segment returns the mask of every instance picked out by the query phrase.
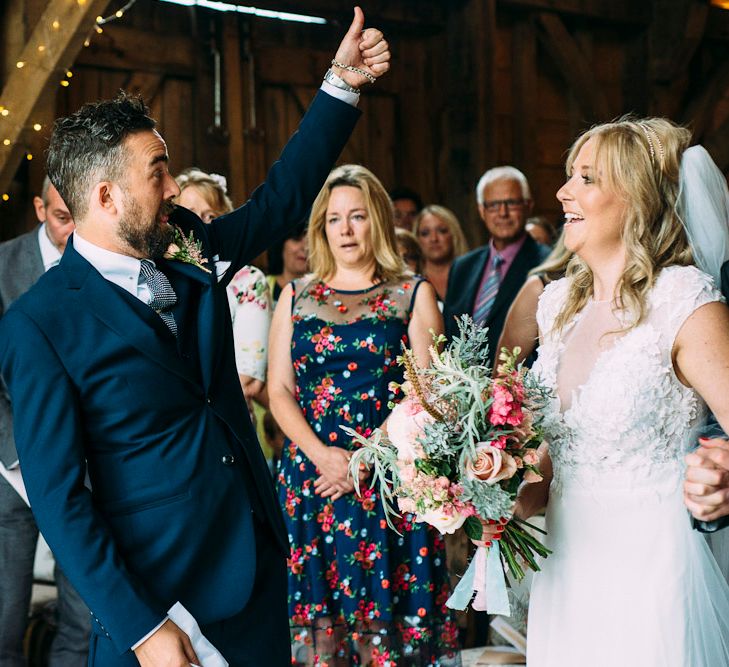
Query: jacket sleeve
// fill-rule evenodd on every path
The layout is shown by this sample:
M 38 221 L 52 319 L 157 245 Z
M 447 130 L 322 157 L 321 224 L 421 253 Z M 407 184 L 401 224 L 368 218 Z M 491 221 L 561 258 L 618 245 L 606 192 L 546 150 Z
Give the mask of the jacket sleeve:
M 234 211 L 213 221 L 209 227 L 213 253 L 219 255 L 220 260 L 231 261 L 233 270 L 226 272 L 230 279 L 239 268 L 248 263 L 272 244 L 284 237 L 287 230 L 299 224 L 308 214 L 311 206 L 344 147 L 361 113 L 356 108 L 323 92 L 319 91 L 296 131 L 289 140 L 278 160 L 270 168 L 265 182 L 254 191 L 249 201 Z
M 12 396 L 14 427 L 20 462 L 32 509 L 40 529 L 62 569 L 120 653 L 125 652 L 164 618 L 166 611 L 153 604 L 144 593 L 142 586 L 126 568 L 120 557 L 109 529 L 101 515 L 97 511 L 85 483 L 84 431 L 78 394 L 68 374 L 49 339 L 33 319 L 18 308 L 12 308 L 0 321 L 0 369 Z

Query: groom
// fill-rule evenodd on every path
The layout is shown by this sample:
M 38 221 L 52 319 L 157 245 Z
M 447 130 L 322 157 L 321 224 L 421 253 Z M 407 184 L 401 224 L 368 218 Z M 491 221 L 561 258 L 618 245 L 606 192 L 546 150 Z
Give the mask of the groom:
M 188 637 L 166 614 L 177 601 L 190 612 L 207 638 L 233 666 L 290 665 L 286 596 L 287 537 L 268 471 L 248 415 L 237 378 L 225 286 L 236 271 L 303 219 L 354 127 L 359 87 L 389 69 L 389 47 L 378 30 L 364 28 L 364 14 L 356 7 L 354 20 L 334 57 L 337 62 L 286 148 L 248 204 L 208 225 L 188 211 L 171 205 L 180 190 L 168 172 L 167 148 L 141 100 L 122 94 L 114 100 L 85 105 L 75 114 L 56 122 L 48 154 L 48 173 L 75 218 L 76 230 L 58 267 L 51 270 L 0 319 L 0 370 L 8 386 L 14 409 L 15 438 L 31 504 L 38 523 L 62 568 L 92 611 L 91 665 L 161 667 L 200 663 Z M 173 240 L 177 247 L 174 260 L 166 252 Z

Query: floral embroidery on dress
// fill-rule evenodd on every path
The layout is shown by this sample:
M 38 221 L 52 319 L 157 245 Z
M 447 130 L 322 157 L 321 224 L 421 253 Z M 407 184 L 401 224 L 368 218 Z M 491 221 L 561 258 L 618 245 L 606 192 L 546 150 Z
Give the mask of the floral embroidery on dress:
M 710 278 L 694 267 L 673 267 L 662 269 L 649 295 L 648 312 L 640 324 L 619 337 L 613 346 L 600 353 L 585 383 L 576 391 L 572 405 L 563 412 L 556 394 L 558 365 L 563 352 L 565 336 L 576 324 L 582 313 L 578 313 L 559 335 L 551 329 L 565 301 L 569 287 L 569 277 L 547 285 L 540 299 L 537 318 L 543 338 L 533 369 L 555 394 L 544 425 L 554 469 L 553 489 L 557 489 L 566 481 L 578 480 L 587 485 L 606 479 L 610 474 L 633 477 L 637 484 L 655 476 L 679 483 L 683 457 L 693 439 L 692 427 L 702 421 L 707 408 L 695 391 L 681 384 L 674 372 L 671 353 L 675 338 L 681 326 L 694 311 L 704 304 L 723 299 Z
M 371 664 L 398 666 L 437 666 L 447 657 L 452 665 L 457 645 L 457 628 L 445 605 L 449 593 L 443 539 L 423 524 L 400 529 L 402 536 L 388 529 L 376 491 L 366 488 L 361 498 L 351 493 L 333 502 L 315 494 L 313 484 L 318 472 L 296 445 L 287 439 L 277 479 L 279 495 L 285 514 L 291 546 L 289 561 L 289 610 L 295 637 L 313 647 L 315 665 L 323 665 L 336 659 L 316 643 L 317 627 L 334 636 L 346 636 L 333 649 L 335 654 L 359 665 L 357 652 L 366 644 Z M 291 356 L 296 379 L 295 395 L 305 417 L 322 442 L 347 449 L 355 446 L 338 425 L 347 425 L 368 436 L 389 414 L 388 403 L 397 397 L 389 389 L 390 382 L 403 380 L 395 361 L 406 338 L 413 299 L 421 279 L 410 279 L 353 292 L 337 291 L 321 281 L 305 278 L 294 282 Z

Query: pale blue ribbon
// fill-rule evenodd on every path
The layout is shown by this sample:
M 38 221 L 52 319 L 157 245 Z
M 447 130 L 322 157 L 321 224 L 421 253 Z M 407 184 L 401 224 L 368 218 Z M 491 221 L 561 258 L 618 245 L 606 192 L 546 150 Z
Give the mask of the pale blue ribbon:
M 510 616 L 510 608 L 506 583 L 498 542 L 494 542 L 491 547 L 487 549 L 486 558 L 479 557 L 479 551 L 472 559 L 467 570 L 445 605 L 452 609 L 465 610 L 476 592 L 477 598 L 474 602 L 474 609 L 486 611 L 491 614 Z M 485 590 L 475 590 L 477 567 L 485 567 Z

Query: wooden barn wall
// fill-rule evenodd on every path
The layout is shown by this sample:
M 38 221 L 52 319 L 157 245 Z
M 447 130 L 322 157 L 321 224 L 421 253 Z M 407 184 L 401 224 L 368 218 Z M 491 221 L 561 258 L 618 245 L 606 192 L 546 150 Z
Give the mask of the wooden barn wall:
M 370 168 L 388 188 L 403 184 L 420 191 L 425 202 L 449 205 L 461 219 L 472 246 L 486 240 L 475 204 L 474 187 L 483 170 L 498 164 L 514 164 L 526 173 L 532 185 L 536 212 L 558 221 L 559 209 L 554 194 L 564 178 L 564 156 L 575 136 L 591 124 L 629 111 L 671 114 L 681 122 L 693 102 L 705 100 L 695 113 L 708 144 L 714 137 L 715 154 L 728 153 L 729 94 L 720 70 L 728 41 L 711 42 L 661 86 L 653 81 L 650 25 L 627 25 L 553 13 L 495 0 L 454 1 L 442 26 L 418 30 L 416 17 L 404 30 L 387 33 L 394 52 L 393 71 L 362 95 L 363 116 L 340 162 L 359 162 Z M 42 179 L 42 155 L 52 118 L 74 111 L 84 102 L 112 96 L 120 88 L 143 93 L 169 146 L 172 173 L 193 165 L 228 176 L 233 201 L 240 204 L 261 181 L 315 92 L 346 25 L 303 25 L 178 7 L 150 0 L 140 0 L 122 20 L 110 24 L 79 54 L 69 88 L 60 88 L 43 113 L 46 120 L 31 149 L 38 158 L 19 167 L 11 203 L 0 205 L 0 240 L 14 236 L 35 224 L 30 202 Z M 217 126 L 214 117 L 214 51 L 221 58 L 222 122 Z M 27 2 L 25 14 L 39 3 Z M 577 52 L 578 62 L 564 62 Z

